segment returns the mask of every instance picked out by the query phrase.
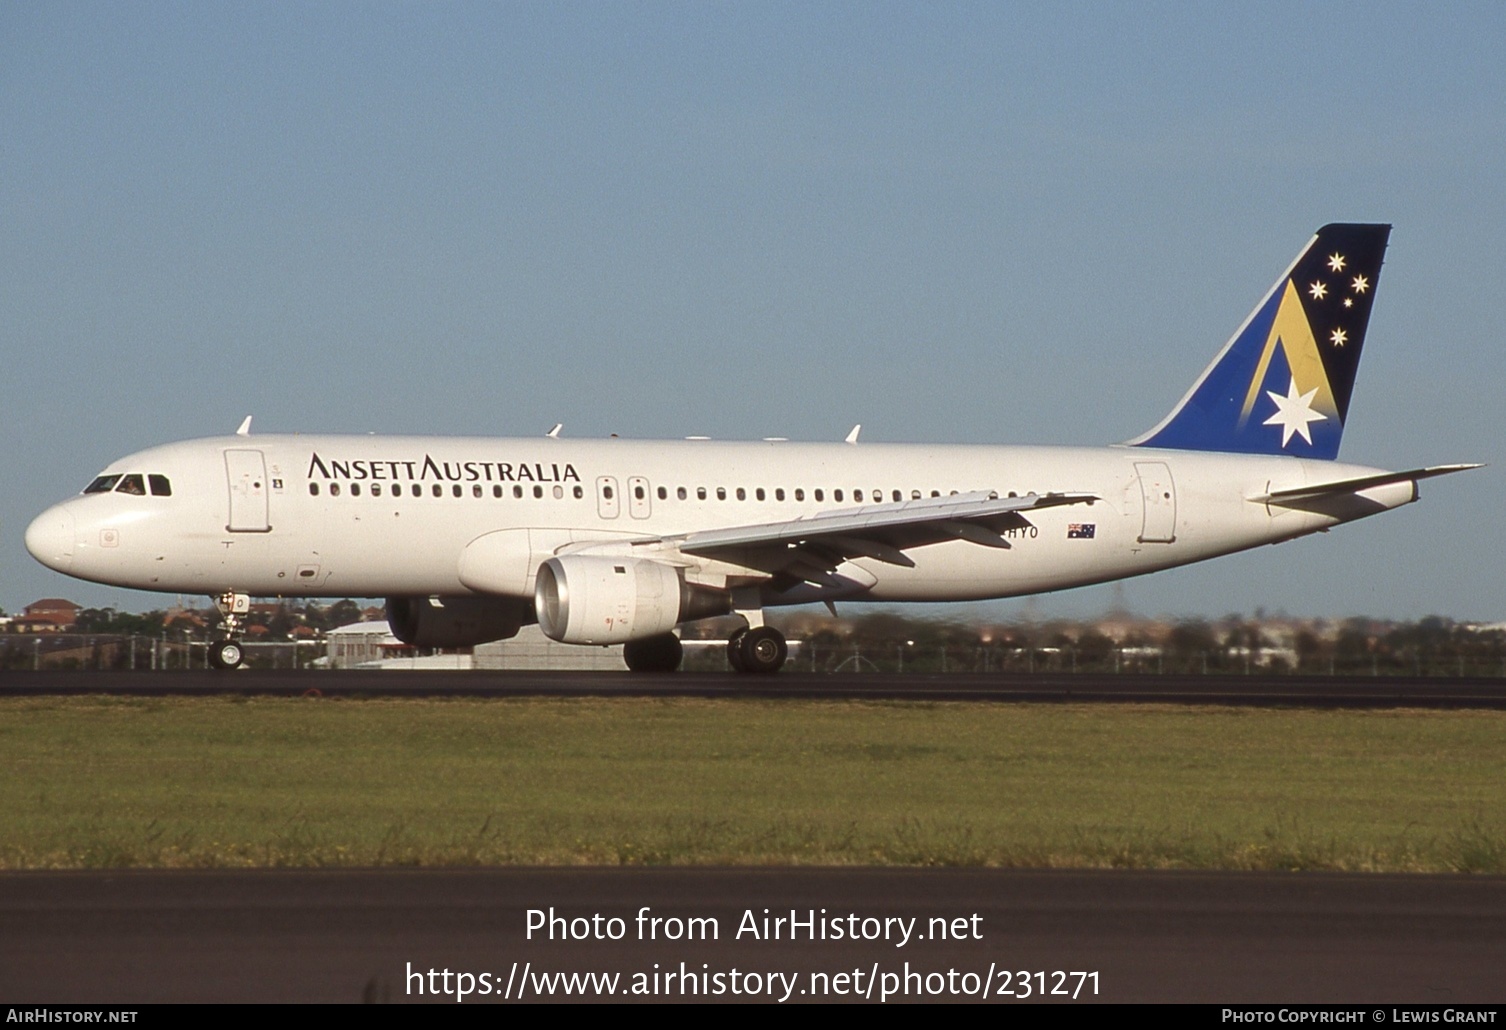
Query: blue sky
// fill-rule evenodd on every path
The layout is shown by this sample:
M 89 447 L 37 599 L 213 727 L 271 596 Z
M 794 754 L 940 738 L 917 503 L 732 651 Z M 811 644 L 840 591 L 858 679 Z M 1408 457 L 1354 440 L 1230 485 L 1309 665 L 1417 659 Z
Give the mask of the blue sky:
M 1498 4 L 375 4 L 46 4 L 0 5 L 0 472 L 0 606 L 13 611 L 41 595 L 142 609 L 160 598 L 71 581 L 32 562 L 21 543 L 26 522 L 119 455 L 160 442 L 227 432 L 252 412 L 257 430 L 533 435 L 560 421 L 575 436 L 839 439 L 858 421 L 867 440 L 1101 444 L 1138 435 L 1169 409 L 1316 227 L 1334 219 L 1395 223 L 1341 457 L 1389 467 L 1482 460 L 1496 467 L 1423 486 L 1424 503 L 1329 534 L 1127 583 L 1122 596 L 1140 612 L 1218 616 L 1259 606 L 1299 614 L 1502 619 L 1506 557 L 1481 531 L 1502 508 L 1504 350 L 1499 343 L 1506 223 L 1506 6 Z M 1040 599 L 1035 614 L 1096 613 L 1112 601 L 1107 586 Z M 1008 618 L 1018 600 L 981 609 Z

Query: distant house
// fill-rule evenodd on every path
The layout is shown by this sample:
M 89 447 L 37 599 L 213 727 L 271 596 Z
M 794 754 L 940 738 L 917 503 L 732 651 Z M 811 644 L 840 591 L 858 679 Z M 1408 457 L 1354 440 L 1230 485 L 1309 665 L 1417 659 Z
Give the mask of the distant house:
M 45 598 L 27 605 L 22 615 L 14 617 L 11 626 L 12 631 L 24 633 L 65 632 L 75 627 L 80 606 L 68 600 L 57 598 Z

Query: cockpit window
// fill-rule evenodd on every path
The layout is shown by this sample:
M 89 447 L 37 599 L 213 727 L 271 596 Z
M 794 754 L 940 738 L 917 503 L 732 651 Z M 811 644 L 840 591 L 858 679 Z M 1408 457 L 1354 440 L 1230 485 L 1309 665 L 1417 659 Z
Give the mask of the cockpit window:
M 119 474 L 99 476 L 86 487 L 83 493 L 88 494 L 110 492 L 121 478 Z
M 141 474 L 129 474 L 122 477 L 120 482 L 117 486 L 115 492 L 132 495 L 141 496 L 146 495 L 146 488 Z
M 170 482 L 167 476 L 157 474 L 150 474 L 147 478 L 151 489 L 151 493 L 155 496 L 171 496 L 172 492 Z

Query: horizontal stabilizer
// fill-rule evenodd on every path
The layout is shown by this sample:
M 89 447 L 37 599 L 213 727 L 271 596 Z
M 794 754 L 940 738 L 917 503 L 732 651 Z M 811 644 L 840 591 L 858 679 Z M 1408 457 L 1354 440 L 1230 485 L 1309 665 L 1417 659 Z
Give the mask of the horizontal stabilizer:
M 1416 482 L 1424 479 L 1484 467 L 1480 464 L 1451 464 L 1396 472 L 1274 491 L 1250 499 L 1258 503 L 1281 503 L 1287 501 L 1298 501 L 1333 495 L 1354 493 L 1382 486 L 1411 481 Z

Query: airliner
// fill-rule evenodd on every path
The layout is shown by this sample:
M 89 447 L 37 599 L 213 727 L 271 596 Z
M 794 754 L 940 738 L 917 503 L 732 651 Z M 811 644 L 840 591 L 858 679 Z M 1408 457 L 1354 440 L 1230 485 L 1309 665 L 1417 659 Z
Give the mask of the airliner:
M 677 626 L 733 613 L 742 624 L 726 645 L 729 666 L 742 674 L 775 674 L 788 659 L 787 641 L 763 616 L 769 607 L 836 602 L 940 602 L 1014 597 L 1137 576 L 1315 532 L 1413 502 L 1422 480 L 1478 466 L 1457 464 L 1395 471 L 1339 463 L 1336 458 L 1391 226 L 1332 223 L 1319 229 L 1170 413 L 1141 437 L 1108 447 L 894 445 L 860 442 L 856 427 L 844 442 L 571 440 L 556 428 L 535 438 L 251 434 L 249 416 L 233 435 L 168 444 L 115 460 L 74 497 L 43 512 L 25 532 L 29 553 L 53 570 L 94 582 L 155 591 L 208 594 L 224 621 L 210 658 L 221 669 L 242 664 L 241 638 L 251 597 L 384 597 L 393 633 L 418 648 L 458 648 L 510 637 L 534 621 L 555 641 L 581 645 L 621 644 L 632 671 L 674 671 L 683 657 Z

